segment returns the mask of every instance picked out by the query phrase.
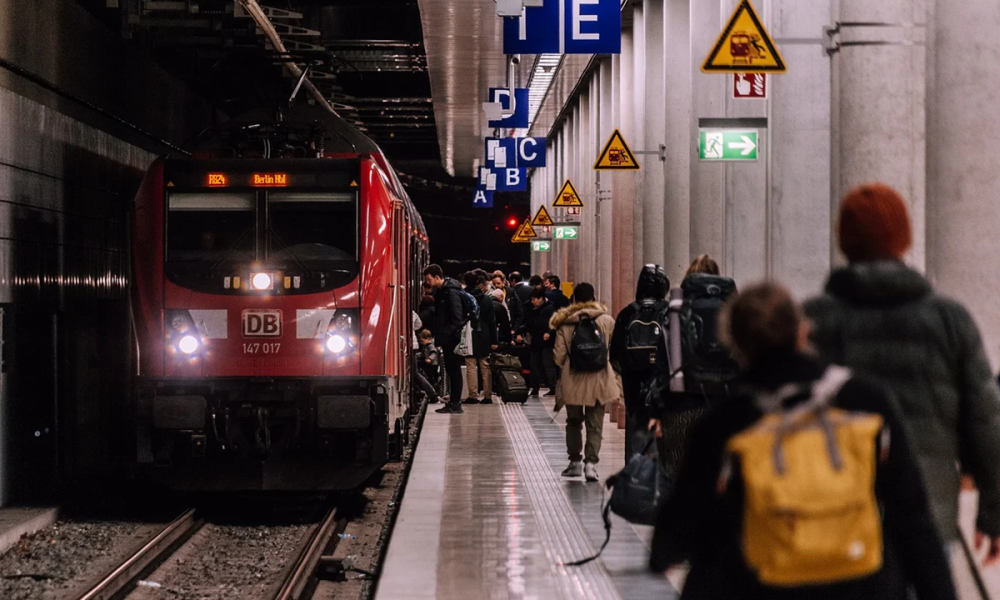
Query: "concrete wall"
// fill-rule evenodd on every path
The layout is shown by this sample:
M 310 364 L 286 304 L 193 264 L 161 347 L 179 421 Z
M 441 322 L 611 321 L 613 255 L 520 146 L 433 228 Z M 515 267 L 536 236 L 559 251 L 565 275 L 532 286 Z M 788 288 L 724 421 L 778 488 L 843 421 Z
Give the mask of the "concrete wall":
M 119 117 L 105 117 L 62 95 L 45 90 L 25 77 L 0 68 L 0 304 L 3 350 L 0 372 L 0 506 L 21 502 L 51 501 L 54 489 L 79 475 L 109 468 L 115 440 L 123 439 L 112 430 L 126 405 L 129 349 L 127 238 L 129 206 L 143 171 L 165 147 L 158 139 L 178 145 L 206 125 L 210 114 L 205 104 L 148 61 L 141 50 L 129 47 L 76 3 L 64 0 L 0 1 L 0 57 Z M 150 134 L 138 133 L 117 120 L 132 123 Z

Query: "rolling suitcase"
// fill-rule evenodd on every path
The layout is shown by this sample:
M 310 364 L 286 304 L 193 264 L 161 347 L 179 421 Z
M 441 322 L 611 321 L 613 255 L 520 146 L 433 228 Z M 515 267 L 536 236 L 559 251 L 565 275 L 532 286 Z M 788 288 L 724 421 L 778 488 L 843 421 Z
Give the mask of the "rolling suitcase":
M 527 382 L 521 372 L 520 362 L 516 357 L 494 353 L 491 357 L 491 369 L 493 376 L 494 388 L 504 403 L 516 402 L 524 404 L 527 400 L 529 390 Z

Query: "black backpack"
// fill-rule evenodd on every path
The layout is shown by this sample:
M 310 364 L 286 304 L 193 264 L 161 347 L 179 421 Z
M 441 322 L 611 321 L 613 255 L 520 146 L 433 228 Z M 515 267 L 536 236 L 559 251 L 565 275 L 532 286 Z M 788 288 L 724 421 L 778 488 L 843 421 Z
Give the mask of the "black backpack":
M 464 290 L 456 290 L 458 293 L 462 302 L 463 310 L 463 323 L 468 322 L 472 323 L 474 331 L 479 331 L 479 325 L 480 307 L 475 297 L 470 293 Z
M 738 366 L 732 358 L 730 352 L 720 342 L 718 334 L 718 317 L 725 302 L 737 292 L 735 282 L 729 278 L 704 274 L 692 274 L 682 282 L 683 302 L 680 311 L 682 362 L 685 391 L 703 394 L 728 393 L 728 385 L 738 376 Z
M 608 364 L 608 349 L 606 341 L 596 321 L 585 314 L 581 314 L 579 322 L 575 326 L 571 339 L 569 355 L 571 371 L 594 372 L 605 370 Z
M 633 315 L 627 326 L 626 332 L 625 351 L 622 367 L 627 371 L 649 373 L 656 365 L 657 345 L 661 337 L 667 303 L 653 299 L 644 299 L 640 302 L 632 303 Z

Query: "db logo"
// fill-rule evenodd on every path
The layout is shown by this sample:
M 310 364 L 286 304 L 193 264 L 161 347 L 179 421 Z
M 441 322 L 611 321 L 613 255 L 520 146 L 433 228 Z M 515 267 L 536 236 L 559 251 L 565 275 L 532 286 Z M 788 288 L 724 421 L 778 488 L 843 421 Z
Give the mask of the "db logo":
M 242 315 L 243 333 L 244 337 L 281 337 L 281 331 L 282 311 L 278 310 L 257 310 L 249 309 L 243 311 Z

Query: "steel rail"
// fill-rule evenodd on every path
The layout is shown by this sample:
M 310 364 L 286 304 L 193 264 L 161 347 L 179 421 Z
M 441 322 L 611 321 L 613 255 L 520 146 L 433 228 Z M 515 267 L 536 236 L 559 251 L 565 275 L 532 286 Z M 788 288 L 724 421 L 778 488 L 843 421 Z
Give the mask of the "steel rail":
M 338 521 L 336 508 L 332 508 L 327 514 L 323 521 L 314 528 L 307 543 L 303 548 L 293 565 L 288 575 L 275 595 L 273 600 L 302 600 L 308 585 L 315 574 L 321 557 L 335 533 Z
M 138 577 L 151 566 L 167 557 L 174 545 L 190 536 L 202 526 L 203 522 L 194 518 L 195 510 L 191 508 L 169 524 L 156 536 L 107 575 L 87 592 L 81 596 L 78 600 L 109 600 L 124 590 Z

